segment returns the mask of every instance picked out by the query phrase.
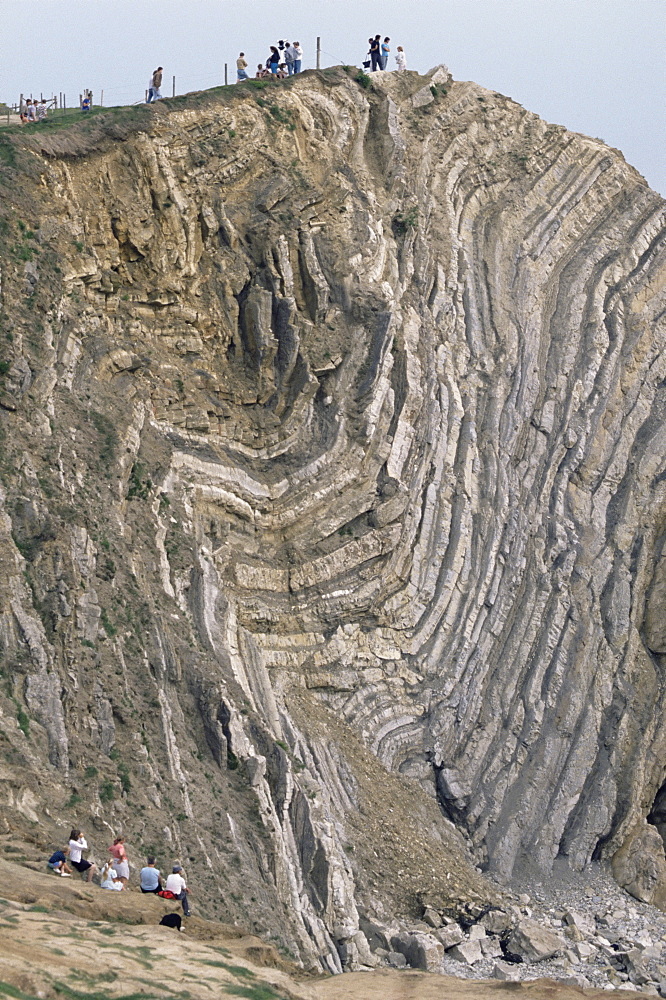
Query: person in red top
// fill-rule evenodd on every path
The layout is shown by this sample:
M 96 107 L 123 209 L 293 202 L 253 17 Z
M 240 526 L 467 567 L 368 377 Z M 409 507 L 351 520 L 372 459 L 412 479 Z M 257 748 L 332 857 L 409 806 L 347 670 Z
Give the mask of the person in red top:
M 124 837 L 117 837 L 108 849 L 113 858 L 117 878 L 125 885 L 128 881 L 129 877 L 129 864 L 124 844 Z

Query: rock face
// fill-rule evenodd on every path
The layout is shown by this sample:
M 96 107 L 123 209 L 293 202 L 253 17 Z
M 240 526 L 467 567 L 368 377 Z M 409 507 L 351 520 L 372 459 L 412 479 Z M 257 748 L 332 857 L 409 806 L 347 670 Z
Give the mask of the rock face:
M 406 914 L 427 891 L 455 901 L 492 901 L 492 893 L 465 857 L 464 835 L 477 863 L 506 878 L 525 860 L 547 870 L 559 854 L 576 867 L 614 852 L 649 810 L 664 779 L 662 594 L 665 505 L 664 204 L 615 150 L 540 120 L 508 99 L 475 86 L 388 74 L 367 90 L 341 69 L 304 75 L 280 88 L 241 87 L 102 118 L 62 132 L 34 132 L 2 147 L 1 298 L 0 636 L 5 684 L 1 692 L 8 830 L 36 817 L 55 837 L 73 822 L 96 824 L 99 840 L 122 828 L 136 857 L 149 846 L 185 858 L 205 900 L 272 933 L 303 959 L 333 970 L 363 965 L 359 918 Z

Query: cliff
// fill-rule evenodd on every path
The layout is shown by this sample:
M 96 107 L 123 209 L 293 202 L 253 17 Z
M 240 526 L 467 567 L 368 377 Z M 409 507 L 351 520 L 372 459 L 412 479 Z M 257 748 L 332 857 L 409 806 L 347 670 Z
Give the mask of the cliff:
M 125 832 L 133 861 L 149 848 L 184 861 L 206 912 L 244 920 L 307 962 L 335 971 L 368 962 L 368 921 L 413 920 L 429 897 L 452 909 L 484 905 L 499 892 L 476 868 L 502 878 L 610 857 L 643 829 L 665 777 L 664 706 L 665 470 L 664 203 L 616 150 L 546 122 L 500 95 L 446 75 L 391 74 L 372 82 L 340 67 L 275 85 L 248 85 L 103 115 L 69 128 L 43 126 L 3 137 L 0 153 L 1 314 L 0 603 L 3 822 L 6 835 L 61 838 L 72 824 L 83 826 L 103 859 L 110 832 Z

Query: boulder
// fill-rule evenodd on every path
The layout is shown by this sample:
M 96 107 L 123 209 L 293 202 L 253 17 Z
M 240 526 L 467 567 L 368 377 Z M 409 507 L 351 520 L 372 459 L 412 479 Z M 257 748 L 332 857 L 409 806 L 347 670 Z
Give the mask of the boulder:
M 563 939 L 556 933 L 531 920 L 522 920 L 514 930 L 507 943 L 507 951 L 524 962 L 538 962 L 549 958 L 565 949 L 566 945 Z
M 447 951 L 447 955 L 455 959 L 468 965 L 472 965 L 483 958 L 480 942 L 467 940 Z
M 499 941 L 496 937 L 487 937 L 480 941 L 481 950 L 484 958 L 489 959 L 502 957 L 503 953 L 501 945 Z
M 377 922 L 362 914 L 359 917 L 359 927 L 365 936 L 372 951 L 379 949 L 383 949 L 388 952 L 390 950 L 388 929 Z
M 596 935 L 596 924 L 594 918 L 574 910 L 567 910 L 564 915 L 564 921 L 567 926 L 576 928 L 580 934 L 589 937 Z
M 447 66 L 443 64 L 441 64 L 429 70 L 425 75 L 430 78 L 432 84 L 446 84 L 452 80 L 451 74 Z
M 504 981 L 516 981 L 520 978 L 518 970 L 515 964 L 501 961 L 498 961 L 493 968 L 492 978 Z
M 433 102 L 434 98 L 429 86 L 426 86 L 415 93 L 412 97 L 412 105 L 415 109 L 421 107 Z
M 462 942 L 464 938 L 464 933 L 458 924 L 454 923 L 436 930 L 434 935 L 441 944 L 443 945 L 444 949 L 449 949 Z
M 480 924 L 476 924 L 469 928 L 468 936 L 469 940 L 475 941 L 480 941 L 486 937 L 486 931 L 484 927 Z
M 390 938 L 393 950 L 402 954 L 410 967 L 427 971 L 438 971 L 444 956 L 444 947 L 435 936 L 418 932 L 414 933 L 402 932 Z
M 407 961 L 404 955 L 400 952 L 390 951 L 387 955 L 387 961 L 390 966 L 397 969 L 404 968 L 407 966 Z
M 634 897 L 646 903 L 653 903 L 666 896 L 666 859 L 662 838 L 655 827 L 643 820 L 632 831 L 612 859 L 612 870 L 616 881 Z
M 511 929 L 513 921 L 510 914 L 503 910 L 499 909 L 491 909 L 482 917 L 480 922 L 485 928 L 488 933 L 493 934 L 500 935 Z
M 442 921 L 438 912 L 430 907 L 426 907 L 423 914 L 423 922 L 435 929 L 442 927 Z

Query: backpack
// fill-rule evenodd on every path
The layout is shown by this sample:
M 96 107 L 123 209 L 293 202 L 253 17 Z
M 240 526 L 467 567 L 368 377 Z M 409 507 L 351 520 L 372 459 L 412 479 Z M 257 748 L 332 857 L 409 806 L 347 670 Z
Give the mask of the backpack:
M 176 899 L 175 894 L 168 890 L 161 890 L 156 894 L 165 899 Z

